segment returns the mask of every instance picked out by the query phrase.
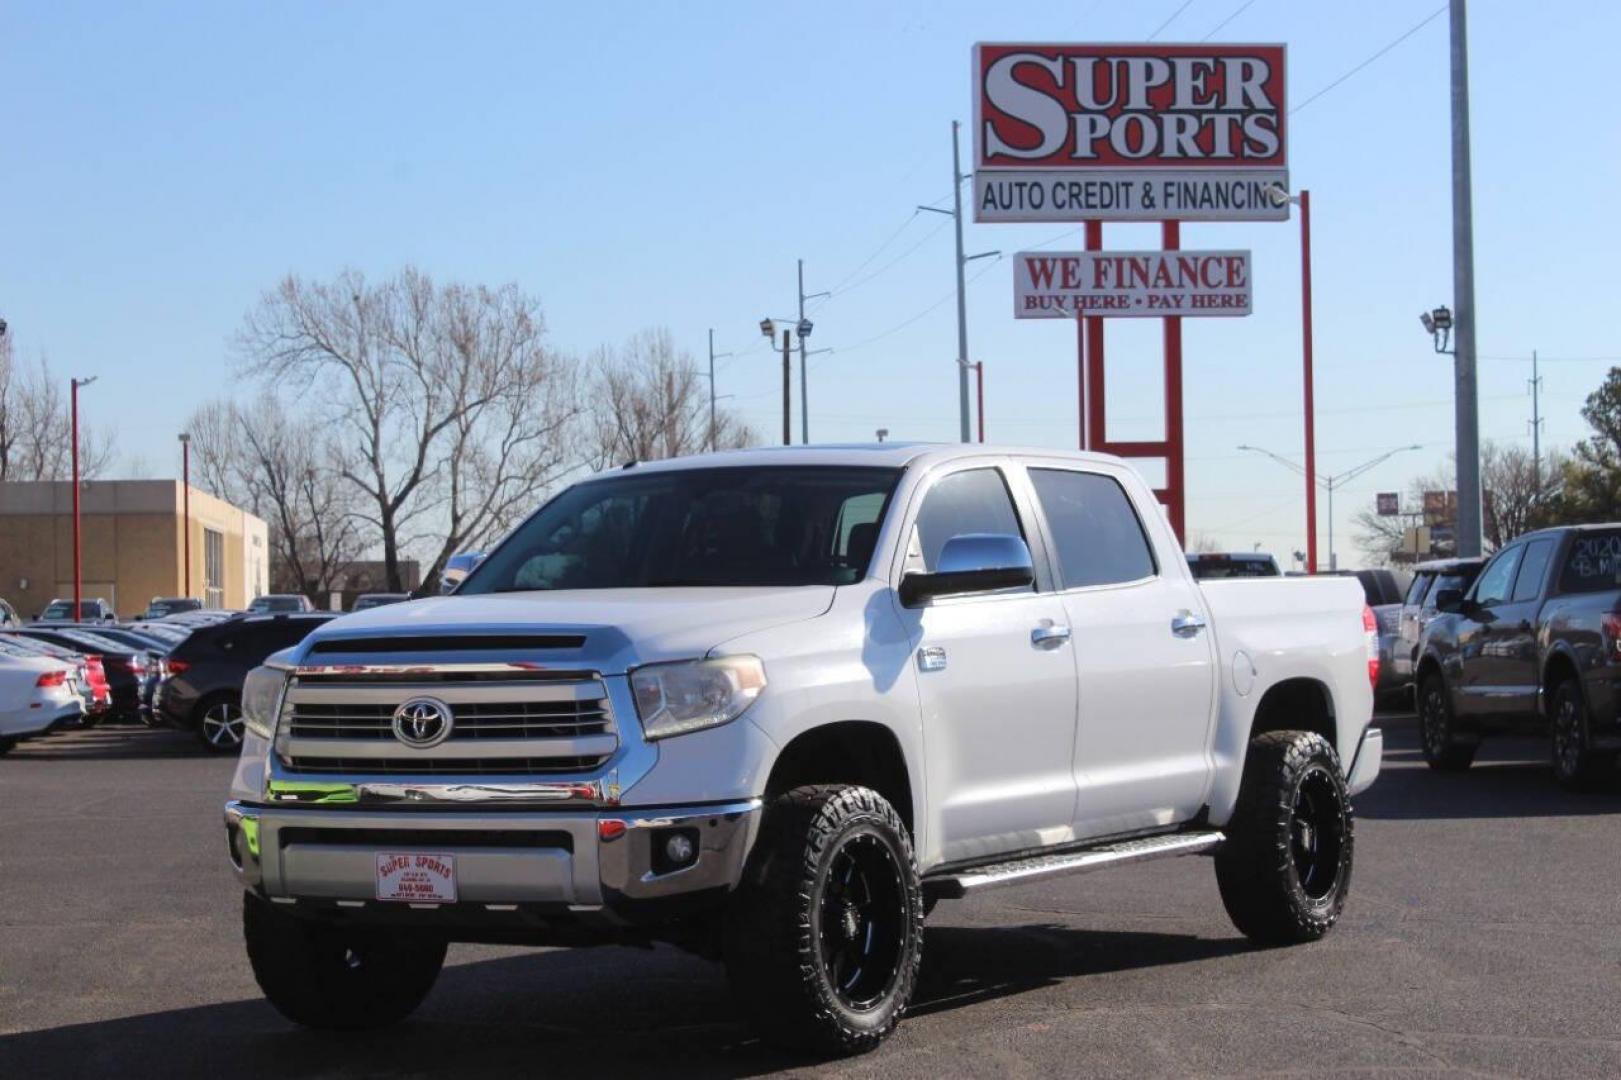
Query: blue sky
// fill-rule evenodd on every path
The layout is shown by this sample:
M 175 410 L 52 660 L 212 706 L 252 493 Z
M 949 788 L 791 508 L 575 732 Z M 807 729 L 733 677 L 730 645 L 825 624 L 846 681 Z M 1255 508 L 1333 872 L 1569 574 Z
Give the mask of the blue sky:
M 443 278 L 518 283 L 543 298 L 555 344 L 580 353 L 646 326 L 666 324 L 702 363 L 708 327 L 724 352 L 718 390 L 765 435 L 777 432 L 780 370 L 760 346 L 758 319 L 793 312 L 795 258 L 806 259 L 808 291 L 845 288 L 817 310 L 810 389 L 813 440 L 956 437 L 955 332 L 949 219 L 911 209 L 950 196 L 949 121 L 970 116 L 969 52 L 975 40 L 1143 40 L 1184 1 L 1004 3 L 993 4 L 111 4 L 11 3 L 0 83 L 8 166 L 0 174 L 0 307 L 23 359 L 46 354 L 58 371 L 101 375 L 83 402 L 90 421 L 114 428 L 126 464 L 160 474 L 176 469 L 174 436 L 196 404 L 233 390 L 229 337 L 261 291 L 287 272 L 322 278 L 350 265 L 380 277 L 409 262 Z M 1355 562 L 1350 516 L 1442 460 L 1452 441 L 1450 362 L 1433 354 L 1416 313 L 1451 299 L 1446 17 L 1291 117 L 1292 182 L 1313 191 L 1320 465 L 1335 473 L 1397 445 L 1423 443 L 1343 490 L 1335 506 L 1341 562 Z M 1471 11 L 1477 294 L 1483 356 L 1621 357 L 1611 319 L 1618 146 L 1609 55 L 1621 18 L 1614 4 L 1476 2 Z M 1301 450 L 1297 223 L 1184 225 L 1183 246 L 1254 250 L 1255 315 L 1185 323 L 1189 531 L 1284 554 L 1303 545 L 1303 500 L 1293 473 L 1234 448 L 1249 442 L 1295 458 Z M 993 441 L 1074 445 L 1074 336 L 1067 325 L 1012 319 L 1010 265 L 973 265 L 969 350 L 987 365 L 988 430 Z M 1159 39 L 1195 42 L 1236 12 L 1213 40 L 1287 42 L 1291 101 L 1301 103 L 1435 9 L 1437 3 L 1192 0 Z M 1159 324 L 1121 323 L 1109 328 L 1111 436 L 1159 435 Z M 1481 360 L 1482 434 L 1500 440 L 1526 440 L 1528 363 Z M 1577 409 L 1608 368 L 1600 359 L 1545 364 L 1546 442 L 1566 446 L 1585 432 Z M 968 250 L 1080 247 L 1067 225 L 969 225 Z M 1155 227 L 1108 226 L 1106 247 L 1156 247 Z

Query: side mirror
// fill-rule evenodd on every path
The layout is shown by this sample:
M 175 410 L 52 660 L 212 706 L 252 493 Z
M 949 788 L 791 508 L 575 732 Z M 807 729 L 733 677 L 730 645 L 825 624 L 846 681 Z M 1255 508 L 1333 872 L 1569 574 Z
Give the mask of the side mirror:
M 1463 610 L 1463 598 L 1464 594 L 1462 590 L 1453 588 L 1439 590 L 1436 595 L 1436 610 L 1445 613 L 1456 613 Z
M 936 571 L 929 573 L 910 573 L 903 577 L 898 591 L 903 606 L 914 607 L 933 596 L 988 592 L 1030 586 L 1034 580 L 1032 559 L 1026 542 L 1018 536 L 997 534 L 964 534 L 950 538 L 942 548 Z

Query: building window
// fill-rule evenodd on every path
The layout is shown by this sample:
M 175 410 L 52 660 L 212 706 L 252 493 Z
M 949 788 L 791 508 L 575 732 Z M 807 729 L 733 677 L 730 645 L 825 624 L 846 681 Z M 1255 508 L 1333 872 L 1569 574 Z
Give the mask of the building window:
M 207 608 L 218 609 L 223 608 L 224 584 L 224 537 L 220 531 L 204 528 L 204 551 L 205 565 L 204 569 L 205 587 L 204 603 Z

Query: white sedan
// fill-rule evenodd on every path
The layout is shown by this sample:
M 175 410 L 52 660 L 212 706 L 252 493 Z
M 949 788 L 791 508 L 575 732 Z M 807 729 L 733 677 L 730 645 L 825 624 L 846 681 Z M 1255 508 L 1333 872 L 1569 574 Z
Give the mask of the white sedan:
M 77 719 L 82 714 L 83 704 L 78 692 L 74 666 L 69 662 L 45 656 L 22 656 L 0 653 L 0 755 L 8 752 L 22 739 L 46 733 L 63 723 Z

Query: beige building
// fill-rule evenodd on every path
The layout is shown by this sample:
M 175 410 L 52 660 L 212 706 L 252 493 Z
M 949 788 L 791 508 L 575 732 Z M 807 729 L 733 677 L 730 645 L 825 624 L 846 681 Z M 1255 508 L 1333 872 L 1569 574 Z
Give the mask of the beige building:
M 85 481 L 81 490 L 82 595 L 87 599 L 106 598 L 121 616 L 137 615 L 153 597 L 185 596 L 185 534 L 190 530 L 190 594 L 208 606 L 239 609 L 268 589 L 269 560 L 267 525 L 262 519 L 194 488 L 190 491 L 190 519 L 184 518 L 184 486 L 175 480 Z M 36 616 L 52 599 L 73 597 L 72 487 L 65 482 L 0 482 L 0 592 L 25 618 Z

